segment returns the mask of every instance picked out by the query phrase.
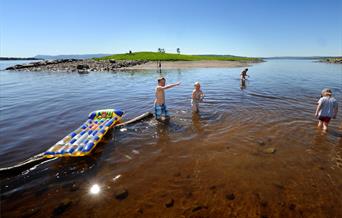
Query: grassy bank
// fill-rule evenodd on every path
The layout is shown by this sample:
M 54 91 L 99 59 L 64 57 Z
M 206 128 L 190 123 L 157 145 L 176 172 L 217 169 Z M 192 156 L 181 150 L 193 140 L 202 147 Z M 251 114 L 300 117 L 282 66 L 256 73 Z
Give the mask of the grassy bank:
M 133 53 L 117 54 L 113 55 L 99 58 L 95 58 L 95 60 L 138 60 L 157 61 L 161 60 L 162 61 L 195 61 L 210 60 L 231 61 L 261 61 L 261 59 L 257 58 L 244 57 L 232 56 L 208 55 L 188 55 L 171 53 L 149 52 L 137 52 Z

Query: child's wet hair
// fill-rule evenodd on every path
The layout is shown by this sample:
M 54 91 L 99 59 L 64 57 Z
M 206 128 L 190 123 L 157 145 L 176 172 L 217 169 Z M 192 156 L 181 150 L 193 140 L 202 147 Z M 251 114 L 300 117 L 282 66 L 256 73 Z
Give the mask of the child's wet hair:
M 166 81 L 167 80 L 163 77 L 161 77 L 157 80 L 159 84 L 162 80 Z

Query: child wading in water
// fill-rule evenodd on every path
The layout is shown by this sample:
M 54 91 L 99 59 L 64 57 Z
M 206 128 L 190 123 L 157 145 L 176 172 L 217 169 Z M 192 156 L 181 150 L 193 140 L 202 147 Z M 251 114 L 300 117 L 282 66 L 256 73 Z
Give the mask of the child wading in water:
M 155 90 L 155 93 L 156 97 L 154 103 L 155 112 L 155 116 L 157 120 L 161 120 L 161 117 L 164 113 L 165 119 L 169 119 L 169 114 L 167 108 L 165 104 L 165 94 L 164 90 L 177 86 L 181 83 L 179 82 L 173 84 L 167 85 L 165 85 L 167 80 L 163 77 L 158 79 L 158 84 Z
M 192 111 L 198 113 L 199 111 L 199 103 L 203 101 L 204 95 L 204 94 L 200 88 L 200 83 L 198 82 L 197 81 L 194 85 L 194 89 L 192 93 L 192 98 L 191 102 L 192 106 Z
M 332 95 L 332 91 L 329 89 L 323 89 L 321 93 L 321 98 L 319 99 L 318 104 L 315 115 L 319 120 L 318 124 L 318 128 L 323 126 L 323 130 L 327 130 L 329 122 L 330 122 L 331 118 L 336 118 L 338 110 L 338 105 L 336 100 Z

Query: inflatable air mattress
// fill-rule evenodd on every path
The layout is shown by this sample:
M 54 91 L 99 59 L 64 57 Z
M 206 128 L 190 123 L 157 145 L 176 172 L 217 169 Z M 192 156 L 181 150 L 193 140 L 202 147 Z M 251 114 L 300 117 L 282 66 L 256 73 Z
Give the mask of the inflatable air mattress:
M 106 133 L 114 126 L 119 122 L 123 114 L 123 112 L 119 110 L 111 109 L 107 109 L 105 110 L 100 110 L 90 113 L 86 122 L 82 124 L 79 128 L 72 132 L 54 145 L 44 153 L 44 156 L 48 158 L 67 156 L 84 156 L 90 154 L 91 152 L 101 140 Z

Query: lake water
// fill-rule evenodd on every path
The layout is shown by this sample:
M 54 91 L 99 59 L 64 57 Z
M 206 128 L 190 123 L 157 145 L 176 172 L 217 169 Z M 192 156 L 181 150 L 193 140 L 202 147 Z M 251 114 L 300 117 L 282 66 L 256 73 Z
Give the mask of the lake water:
M 267 60 L 267 62 L 256 64 L 249 68 L 250 77 L 243 87 L 238 78 L 241 68 L 182 69 L 162 71 L 168 83 L 182 81 L 181 85 L 166 92 L 167 104 L 172 116 L 169 124 L 159 123 L 152 119 L 120 129 L 113 130 L 88 158 L 62 158 L 42 164 L 17 176 L 1 178 L 1 215 L 5 217 L 22 216 L 42 217 L 59 214 L 78 217 L 192 217 L 338 217 L 342 215 L 341 203 L 342 195 L 342 65 L 320 63 L 309 60 Z M 93 72 L 86 74 L 59 72 L 16 72 L 0 71 L 0 167 L 6 167 L 24 160 L 47 149 L 85 121 L 89 112 L 100 109 L 115 108 L 124 110 L 126 120 L 148 111 L 153 112 L 154 90 L 159 73 L 155 71 Z M 332 120 L 327 133 L 323 133 L 316 128 L 317 121 L 314 116 L 316 103 L 320 96 L 320 91 L 326 87 L 330 87 L 339 104 L 340 112 L 336 120 Z M 192 115 L 190 101 L 194 81 L 199 81 L 206 96 L 199 115 Z M 90 190 L 96 183 L 99 187 L 99 194 L 91 194 Z M 0 69 L 18 62 L 0 62 Z M 121 190 L 121 197 L 116 197 Z

